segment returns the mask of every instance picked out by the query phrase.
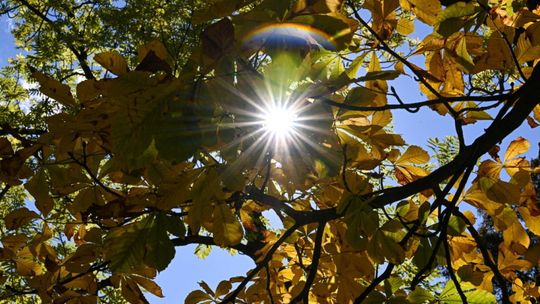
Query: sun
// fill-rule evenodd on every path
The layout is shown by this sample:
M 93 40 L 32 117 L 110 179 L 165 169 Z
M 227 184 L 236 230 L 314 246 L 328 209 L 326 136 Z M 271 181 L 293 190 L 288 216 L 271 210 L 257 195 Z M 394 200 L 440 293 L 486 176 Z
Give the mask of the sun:
M 284 139 L 291 137 L 294 133 L 295 129 L 298 125 L 298 116 L 292 108 L 284 106 L 271 106 L 263 111 L 262 120 L 262 125 L 267 134 L 275 138 L 279 138 Z

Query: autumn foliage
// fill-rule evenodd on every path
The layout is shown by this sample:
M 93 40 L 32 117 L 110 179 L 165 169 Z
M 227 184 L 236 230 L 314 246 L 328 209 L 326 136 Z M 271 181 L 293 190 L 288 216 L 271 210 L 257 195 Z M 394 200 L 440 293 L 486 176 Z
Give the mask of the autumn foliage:
M 0 215 L 0 298 L 7 303 L 98 303 L 147 303 L 145 293 L 164 296 L 153 278 L 175 258 L 175 247 L 190 245 L 223 247 L 253 259 L 255 268 L 241 277 L 226 278 L 214 289 L 204 283 L 184 299 L 188 303 L 535 303 L 540 295 L 538 280 L 540 213 L 537 189 L 531 178 L 540 172 L 523 156 L 539 138 L 525 138 L 512 132 L 525 123 L 529 129 L 540 126 L 540 12 L 531 1 L 341 0 L 260 0 L 168 1 L 138 0 L 122 4 L 102 0 L 78 1 L 7 0 L 0 7 L 15 22 L 13 33 L 19 45 L 29 51 L 13 60 L 0 79 L 0 160 Z M 412 121 L 433 114 L 455 126 L 453 152 L 447 155 L 408 143 L 391 121 L 395 115 L 410 115 Z M 270 102 L 293 105 L 297 121 L 293 134 L 280 136 L 265 130 L 260 115 Z M 491 244 L 478 226 L 487 220 L 501 240 Z M 424 100 L 404 100 L 398 90 L 405 87 L 422 93 Z M 418 25 L 426 32 L 421 41 L 411 38 Z M 485 129 L 478 137 L 471 139 L 466 130 Z M 35 88 L 20 88 L 19 78 L 35 84 Z M 510 144 L 499 144 L 510 135 Z

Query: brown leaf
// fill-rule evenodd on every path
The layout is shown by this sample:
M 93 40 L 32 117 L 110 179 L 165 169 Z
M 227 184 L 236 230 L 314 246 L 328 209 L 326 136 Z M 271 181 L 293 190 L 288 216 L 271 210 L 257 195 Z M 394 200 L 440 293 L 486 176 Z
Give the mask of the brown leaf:
M 6 215 L 4 219 L 5 225 L 7 229 L 17 229 L 24 226 L 30 222 L 34 219 L 39 218 L 39 216 L 36 212 L 32 211 L 27 208 L 23 207 L 23 208 L 16 209 Z
M 31 72 L 32 72 L 31 76 L 39 82 L 40 86 L 40 91 L 45 95 L 57 101 L 66 106 L 75 106 L 76 102 L 71 93 L 69 86 L 58 81 L 40 72 L 33 68 L 30 68 Z
M 217 60 L 222 57 L 232 49 L 234 42 L 234 28 L 232 22 L 228 18 L 224 18 L 219 21 L 207 27 L 203 32 L 201 37 L 202 43 L 203 53 L 210 58 Z

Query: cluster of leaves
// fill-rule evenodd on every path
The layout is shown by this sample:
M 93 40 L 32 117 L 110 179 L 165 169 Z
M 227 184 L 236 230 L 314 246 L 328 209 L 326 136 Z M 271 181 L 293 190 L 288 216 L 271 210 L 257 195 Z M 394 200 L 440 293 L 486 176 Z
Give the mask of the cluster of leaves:
M 205 284 L 187 296 L 186 303 L 363 303 L 495 303 L 498 296 L 502 302 L 529 303 L 540 296 L 540 285 L 519 275 L 538 266 L 540 251 L 529 235 L 540 235 L 540 204 L 531 175 L 537 171 L 523 156 L 530 144 L 522 136 L 509 143 L 501 160 L 498 143 L 526 121 L 532 129 L 540 124 L 539 88 L 540 74 L 540 11 L 519 1 L 366 0 L 362 2 L 333 0 L 217 0 L 210 3 L 175 1 L 128 1 L 123 7 L 114 1 L 48 1 L 8 0 L 1 7 L 15 19 L 14 34 L 20 44 L 31 52 L 23 60 L 30 65 L 23 76 L 10 74 L 0 79 L 1 107 L 23 103 L 27 97 L 17 86 L 19 76 L 38 83 L 41 94 L 31 102 L 53 106 L 11 110 L 0 124 L 0 172 L 2 209 L 0 261 L 1 299 L 61 303 L 94 303 L 98 301 L 147 303 L 143 291 L 164 296 L 153 278 L 173 260 L 176 246 L 195 244 L 231 248 L 253 259 L 257 266 L 245 275 L 224 280 L 214 290 Z M 422 147 L 410 145 L 392 128 L 392 116 L 397 110 L 414 114 L 424 106 L 455 124 L 456 139 L 438 143 L 438 164 L 430 164 L 430 156 Z M 293 136 L 283 141 L 261 134 L 260 111 L 270 101 L 293 104 L 302 120 Z M 465 204 L 484 213 L 502 235 L 495 249 L 475 227 L 475 213 L 458 208 Z M 252 38 L 258 31 L 284 25 L 311 29 L 308 35 Z M 411 81 L 427 98 L 426 102 L 404 101 L 392 85 L 396 81 Z M 489 121 L 485 133 L 466 145 L 463 126 L 482 120 Z M 433 30 L 417 45 L 411 46 L 415 18 Z M 444 267 L 450 279 L 441 289 L 435 277 Z M 283 230 L 264 216 L 274 211 Z M 411 62 L 411 55 L 426 59 L 423 68 Z M 408 56 L 396 51 L 401 48 L 411 48 Z

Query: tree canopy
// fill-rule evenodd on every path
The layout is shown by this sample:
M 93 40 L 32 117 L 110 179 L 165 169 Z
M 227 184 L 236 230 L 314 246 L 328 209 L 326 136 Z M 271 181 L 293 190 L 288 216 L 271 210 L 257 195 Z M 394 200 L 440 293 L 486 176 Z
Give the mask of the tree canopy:
M 175 258 L 175 247 L 197 244 L 201 255 L 214 245 L 251 258 L 256 267 L 241 277 L 224 278 L 215 289 L 204 283 L 186 297 L 185 303 L 535 303 L 540 296 L 540 281 L 535 277 L 540 260 L 540 207 L 537 193 L 540 168 L 523 156 L 540 138 L 525 138 L 512 132 L 525 123 L 531 128 L 540 126 L 540 12 L 535 1 L 501 0 L 453 1 L 425 0 L 213 0 L 209 1 L 157 0 L 5 0 L 0 3 L 0 14 L 10 19 L 15 40 L 22 52 L 0 71 L 0 301 L 8 303 L 148 303 L 144 293 L 164 296 L 153 278 Z M 455 131 L 444 139 L 429 139 L 423 147 L 407 143 L 392 118 L 405 113 L 417 121 L 427 114 L 452 123 Z M 422 93 L 424 100 L 408 100 L 399 90 L 404 87 Z M 412 38 L 417 25 L 427 32 L 422 41 Z M 466 131 L 484 129 L 475 139 Z M 511 134 L 510 145 L 499 144 Z

